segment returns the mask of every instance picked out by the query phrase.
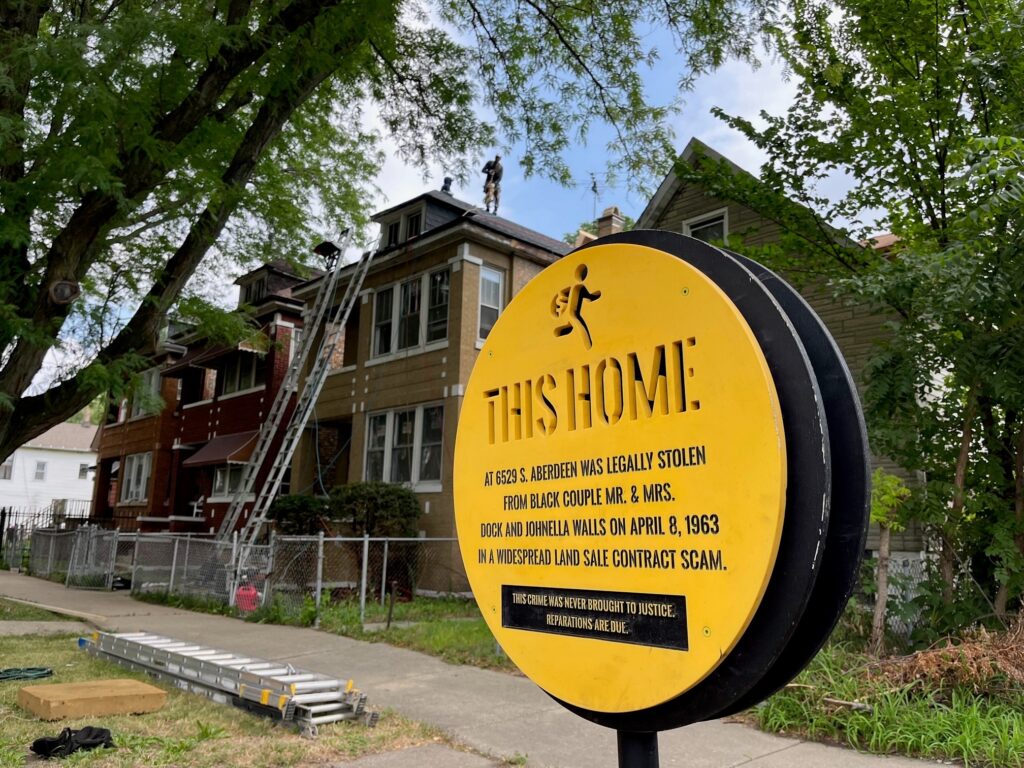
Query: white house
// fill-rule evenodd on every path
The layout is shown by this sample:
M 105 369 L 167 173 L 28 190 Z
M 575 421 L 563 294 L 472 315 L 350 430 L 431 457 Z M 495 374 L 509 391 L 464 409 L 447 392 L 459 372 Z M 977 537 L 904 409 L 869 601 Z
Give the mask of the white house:
M 76 515 L 88 515 L 88 505 L 93 493 L 94 471 L 97 455 L 91 446 L 98 426 L 62 423 L 23 445 L 0 464 L 0 507 L 41 510 L 60 500 L 69 500 L 67 512 Z

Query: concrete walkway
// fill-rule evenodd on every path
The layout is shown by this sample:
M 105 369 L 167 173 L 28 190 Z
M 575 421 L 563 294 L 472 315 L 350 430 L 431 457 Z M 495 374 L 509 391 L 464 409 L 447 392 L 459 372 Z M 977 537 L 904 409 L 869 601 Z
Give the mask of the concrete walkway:
M 134 601 L 128 594 L 74 590 L 38 579 L 0 570 L 0 595 L 22 599 L 56 611 L 73 609 L 78 616 L 94 615 L 101 628 L 118 631 L 148 631 L 275 660 L 289 661 L 315 671 L 354 679 L 357 686 L 368 694 L 371 708 L 391 708 L 410 718 L 439 727 L 460 743 L 495 761 L 447 749 L 410 750 L 365 758 L 352 764 L 369 768 L 402 768 L 415 765 L 427 768 L 466 768 L 499 764 L 494 760 L 522 761 L 530 767 L 585 768 L 617 768 L 615 732 L 594 725 L 564 710 L 527 679 L 493 671 L 451 665 L 432 657 L 387 645 L 362 642 L 310 629 L 254 624 L 219 616 L 185 611 Z M 850 750 L 769 735 L 740 724 L 715 721 L 659 734 L 661 768 L 824 768 L 919 768 L 930 763 L 908 759 L 867 756 Z

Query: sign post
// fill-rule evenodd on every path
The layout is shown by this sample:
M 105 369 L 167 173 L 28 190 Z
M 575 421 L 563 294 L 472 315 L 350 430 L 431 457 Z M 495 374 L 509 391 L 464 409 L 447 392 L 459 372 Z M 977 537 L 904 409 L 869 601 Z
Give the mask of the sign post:
M 619 766 L 647 768 L 658 765 L 657 731 L 716 717 L 756 702 L 793 677 L 825 641 L 851 592 L 868 516 L 863 424 L 849 374 L 821 322 L 778 277 L 741 257 L 674 233 L 632 232 L 597 240 L 547 268 L 511 302 L 489 335 L 467 386 L 456 445 L 455 472 L 456 517 L 463 562 L 481 612 L 502 648 L 529 678 L 575 713 L 618 731 Z M 830 430 L 835 427 L 843 453 L 831 452 Z

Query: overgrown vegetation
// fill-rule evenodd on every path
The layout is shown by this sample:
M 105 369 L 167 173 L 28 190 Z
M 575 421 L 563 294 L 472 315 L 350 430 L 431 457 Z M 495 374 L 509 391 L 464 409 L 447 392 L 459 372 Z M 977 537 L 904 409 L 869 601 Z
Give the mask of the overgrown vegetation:
M 874 657 L 834 643 L 826 647 L 794 682 L 750 712 L 762 729 L 778 733 L 846 744 L 857 749 L 883 754 L 896 753 L 937 759 L 960 760 L 966 765 L 1014 768 L 1024 765 L 1024 688 L 1004 672 L 1000 658 L 1022 639 L 982 635 L 971 643 L 879 663 Z M 1019 657 L 1013 667 L 1019 670 Z
M 160 711 L 150 714 L 101 718 L 103 727 L 110 728 L 117 750 L 76 754 L 69 760 L 75 764 L 141 768 L 157 765 L 171 765 L 183 768 L 212 768 L 222 766 L 248 768 L 320 764 L 444 739 L 438 731 L 385 711 L 376 727 L 369 729 L 355 722 L 321 726 L 318 740 L 306 740 L 291 728 L 274 726 L 271 721 L 170 688 L 166 705 Z M 54 638 L 22 637 L 0 638 L 0 656 L 8 666 L 49 666 L 55 670 L 54 683 L 129 677 L 153 681 L 118 666 L 90 657 L 77 648 L 75 636 Z M 87 724 L 97 724 L 94 718 L 44 724 L 16 706 L 16 692 L 25 682 L 12 681 L 0 684 L 0 767 L 22 766 L 30 743 L 41 736 L 55 735 L 64 727 L 79 728 Z

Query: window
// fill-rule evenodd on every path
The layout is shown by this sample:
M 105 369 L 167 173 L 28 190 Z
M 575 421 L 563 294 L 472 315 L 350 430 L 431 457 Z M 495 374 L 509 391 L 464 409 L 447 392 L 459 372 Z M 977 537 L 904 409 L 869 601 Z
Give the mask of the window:
M 39 481 L 44 481 L 46 478 L 46 472 L 47 462 L 43 461 L 36 461 L 35 465 L 34 480 Z
M 129 455 L 125 459 L 121 489 L 121 502 L 125 503 L 132 502 L 145 502 L 148 497 L 148 488 L 151 471 L 151 452 Z
M 260 300 L 266 295 L 267 289 L 266 277 L 264 276 L 242 286 L 242 295 L 243 303 L 250 304 L 254 304 Z
M 79 464 L 78 479 L 83 480 L 88 479 L 89 464 Z
M 13 470 L 14 454 L 6 458 L 0 465 L 0 480 L 9 480 L 12 478 Z
M 485 340 L 497 319 L 503 304 L 503 272 L 489 267 L 480 267 L 480 295 L 479 328 L 478 338 Z
M 130 417 L 134 418 L 155 413 L 162 404 L 160 400 L 160 375 L 158 369 L 153 368 L 143 372 L 140 382 L 133 395 L 130 410 Z
M 217 467 L 215 471 L 212 497 L 226 497 L 233 496 L 242 487 L 245 465 L 239 464 L 232 464 L 221 467 Z
M 426 339 L 427 343 L 447 338 L 447 329 L 450 283 L 450 273 L 447 268 L 430 274 L 429 281 L 427 324 Z
M 415 485 L 428 482 L 439 483 L 441 478 L 441 461 L 443 430 L 443 405 L 427 405 L 369 415 L 367 422 L 367 438 L 364 476 L 367 481 L 379 481 Z
M 375 317 L 373 354 L 377 356 L 390 353 L 392 348 L 392 310 L 394 289 L 391 287 L 377 293 L 375 297 Z
M 447 338 L 450 284 L 450 270 L 446 268 L 429 273 L 425 273 L 402 283 L 381 289 L 376 292 L 374 304 L 374 330 L 372 356 L 379 357 L 397 350 L 413 349 L 431 343 L 443 341 Z M 423 311 L 423 296 L 427 296 L 427 312 Z
M 420 278 L 405 282 L 401 286 L 401 300 L 398 326 L 399 330 L 398 349 L 405 349 L 419 345 L 421 291 Z
M 387 225 L 386 232 L 386 238 L 385 247 L 391 247 L 397 245 L 400 240 L 400 222 L 396 221 Z
M 113 424 L 122 422 L 126 419 L 127 413 L 127 401 L 123 399 L 118 401 L 110 403 L 108 407 L 106 423 Z
M 265 383 L 266 366 L 265 356 L 257 353 L 234 353 L 217 366 L 217 385 L 218 395 L 225 395 L 255 388 L 261 386 Z
M 683 221 L 683 234 L 706 242 L 719 241 L 724 241 L 728 234 L 727 225 L 727 208 L 707 215 Z
M 422 225 L 422 217 L 420 213 L 413 213 L 408 216 L 407 221 L 407 227 L 406 238 L 407 240 L 417 236 L 421 233 Z

